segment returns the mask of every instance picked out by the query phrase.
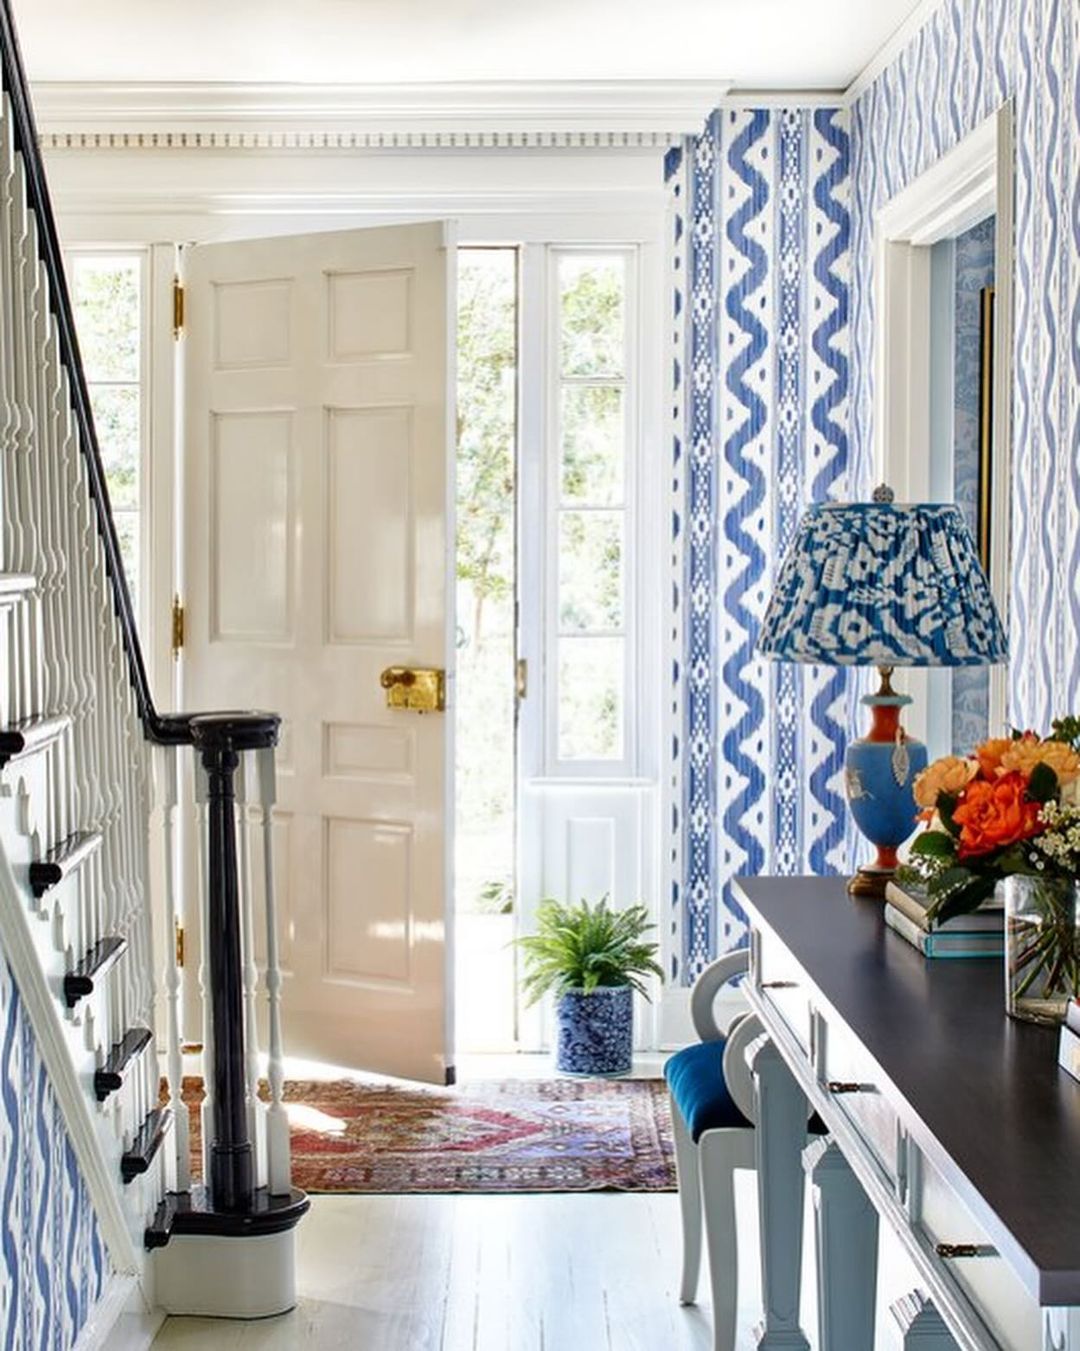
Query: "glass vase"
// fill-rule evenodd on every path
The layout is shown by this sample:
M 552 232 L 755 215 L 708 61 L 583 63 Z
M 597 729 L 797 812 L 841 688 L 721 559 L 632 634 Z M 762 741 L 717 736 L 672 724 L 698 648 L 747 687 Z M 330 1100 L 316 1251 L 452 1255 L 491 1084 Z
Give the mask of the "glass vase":
M 1006 1011 L 1011 1017 L 1043 1024 L 1058 1024 L 1064 1021 L 1068 1001 L 1080 992 L 1080 933 L 1078 929 L 1078 884 L 1070 878 L 1011 876 L 1005 880 Z

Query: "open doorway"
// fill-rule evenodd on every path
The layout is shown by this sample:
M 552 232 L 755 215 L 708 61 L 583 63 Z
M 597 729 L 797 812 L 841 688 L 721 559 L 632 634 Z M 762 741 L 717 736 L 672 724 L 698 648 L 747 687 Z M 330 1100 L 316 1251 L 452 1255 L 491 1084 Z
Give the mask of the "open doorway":
M 458 255 L 458 344 L 456 624 L 455 887 L 456 1042 L 466 1052 L 507 1052 L 516 1047 L 516 968 L 514 951 L 516 746 L 516 516 L 518 360 L 518 250 L 512 247 L 462 248 Z
M 516 936 L 533 931 L 540 900 L 657 906 L 655 731 L 658 720 L 656 569 L 649 566 L 655 498 L 642 462 L 641 249 L 628 244 L 525 243 L 518 246 L 461 247 L 458 254 L 455 927 L 456 1049 L 465 1054 L 544 1050 L 551 1040 L 542 1005 L 530 1010 L 519 998 Z M 639 1048 L 652 1042 L 651 1011 L 643 1003 L 638 1012 Z

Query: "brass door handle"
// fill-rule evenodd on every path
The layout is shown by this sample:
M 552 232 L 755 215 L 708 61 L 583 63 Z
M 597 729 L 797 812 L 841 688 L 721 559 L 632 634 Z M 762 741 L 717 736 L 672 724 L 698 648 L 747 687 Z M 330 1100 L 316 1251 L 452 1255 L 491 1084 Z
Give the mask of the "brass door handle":
M 828 1091 L 832 1094 L 840 1094 L 855 1093 L 863 1091 L 863 1085 L 857 1082 L 830 1080 L 827 1084 Z
M 393 709 L 411 710 L 421 713 L 445 710 L 445 673 L 440 668 L 388 667 L 381 672 L 380 684 L 386 692 L 386 707 Z

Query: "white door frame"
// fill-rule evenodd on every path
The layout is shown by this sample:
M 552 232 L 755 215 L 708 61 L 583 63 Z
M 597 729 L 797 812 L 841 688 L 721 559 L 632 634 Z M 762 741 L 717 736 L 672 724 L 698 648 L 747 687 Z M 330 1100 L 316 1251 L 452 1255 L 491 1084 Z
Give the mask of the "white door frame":
M 930 246 L 943 239 L 953 237 L 992 213 L 995 217 L 995 281 L 993 457 L 990 585 L 1006 626 L 1009 596 L 1009 516 L 1011 473 L 1011 416 L 1014 248 L 1013 243 L 1013 106 L 1007 101 L 956 146 L 878 210 L 874 224 L 874 458 L 877 480 L 889 483 L 900 501 L 924 501 L 930 492 Z M 915 700 L 906 717 L 912 735 L 926 739 L 928 672 L 915 668 L 905 672 L 906 687 Z M 1007 713 L 1007 667 L 990 667 L 989 706 L 991 729 L 1003 728 Z

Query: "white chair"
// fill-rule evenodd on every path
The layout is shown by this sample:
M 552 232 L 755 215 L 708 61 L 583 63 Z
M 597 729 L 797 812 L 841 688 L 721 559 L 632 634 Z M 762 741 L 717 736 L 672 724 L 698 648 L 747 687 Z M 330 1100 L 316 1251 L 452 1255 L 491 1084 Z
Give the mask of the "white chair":
M 734 1351 L 737 1319 L 738 1258 L 734 1189 L 734 1170 L 755 1168 L 754 1119 L 754 1086 L 744 1057 L 748 1047 L 763 1031 L 756 1015 L 740 1012 L 723 1032 L 715 1021 L 714 1004 L 721 989 L 748 968 L 748 951 L 738 950 L 715 961 L 700 975 L 691 992 L 691 1016 L 701 1043 L 685 1048 L 666 1061 L 664 1072 L 671 1096 L 677 1173 L 683 1235 L 683 1255 L 680 1298 L 682 1304 L 695 1303 L 700 1269 L 703 1218 L 713 1307 L 713 1351 Z

